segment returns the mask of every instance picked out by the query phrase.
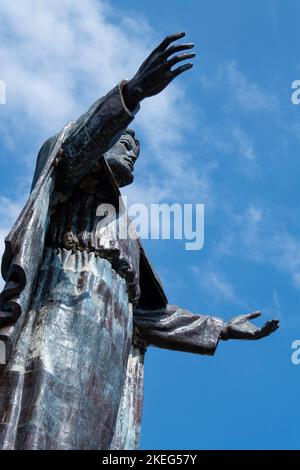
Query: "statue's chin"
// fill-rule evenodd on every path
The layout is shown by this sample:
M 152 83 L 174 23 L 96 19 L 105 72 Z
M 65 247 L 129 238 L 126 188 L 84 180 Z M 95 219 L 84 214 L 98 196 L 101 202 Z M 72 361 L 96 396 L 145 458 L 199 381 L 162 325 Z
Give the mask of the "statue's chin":
M 119 167 L 121 166 L 115 167 L 111 165 L 110 167 L 119 187 L 124 187 L 131 184 L 134 180 L 134 176 L 132 172 L 129 168 Z
M 133 172 L 132 174 L 131 171 L 129 176 L 128 174 L 128 177 L 123 179 L 118 182 L 119 187 L 124 187 L 129 185 L 133 182 L 134 178 Z

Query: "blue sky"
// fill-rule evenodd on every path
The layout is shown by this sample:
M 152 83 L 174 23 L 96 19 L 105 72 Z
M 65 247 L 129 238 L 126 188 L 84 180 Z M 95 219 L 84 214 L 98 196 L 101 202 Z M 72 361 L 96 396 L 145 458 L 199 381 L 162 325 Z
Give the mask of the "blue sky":
M 13 2 L 2 0 L 0 8 L 0 79 L 7 83 L 7 105 L 0 105 L 0 231 L 1 243 L 28 195 L 36 153 L 44 140 L 82 112 L 98 97 L 123 78 L 129 78 L 146 54 L 168 33 L 186 30 L 198 54 L 193 70 L 180 77 L 167 92 L 143 104 L 133 124 L 142 143 L 141 157 L 137 165 L 135 184 L 125 192 L 134 201 L 150 203 L 172 202 L 205 204 L 205 247 L 199 252 L 185 251 L 183 241 L 154 240 L 145 241 L 146 248 L 163 281 L 169 300 L 193 311 L 216 315 L 227 319 L 236 314 L 262 310 L 265 320 L 274 317 L 281 319 L 281 328 L 275 335 L 260 342 L 221 342 L 214 358 L 152 349 L 147 352 L 142 448 L 197 449 L 253 449 L 300 448 L 298 425 L 300 418 L 298 395 L 300 367 L 291 363 L 291 343 L 300 337 L 300 256 L 299 189 L 300 107 L 291 103 L 291 83 L 300 77 L 300 62 L 298 54 L 300 4 L 296 1 L 257 0 L 163 1 L 113 0 L 109 2 L 90 0 L 83 2 L 66 0 Z

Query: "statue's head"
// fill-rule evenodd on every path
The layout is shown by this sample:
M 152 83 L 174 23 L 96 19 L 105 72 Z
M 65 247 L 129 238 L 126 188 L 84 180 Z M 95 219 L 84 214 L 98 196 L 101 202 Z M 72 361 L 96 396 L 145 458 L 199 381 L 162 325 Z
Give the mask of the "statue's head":
M 107 162 L 117 182 L 120 187 L 125 186 L 131 184 L 134 178 L 133 172 L 134 170 L 134 165 L 139 155 L 140 150 L 140 146 L 139 142 L 135 137 L 135 133 L 133 130 L 127 129 L 121 136 L 114 146 L 104 155 Z

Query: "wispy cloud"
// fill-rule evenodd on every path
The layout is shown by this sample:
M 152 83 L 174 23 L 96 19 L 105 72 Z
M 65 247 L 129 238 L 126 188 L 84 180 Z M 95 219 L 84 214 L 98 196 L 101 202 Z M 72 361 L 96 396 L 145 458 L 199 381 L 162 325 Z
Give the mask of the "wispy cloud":
M 252 161 L 255 157 L 255 152 L 253 144 L 250 138 L 246 132 L 238 126 L 232 128 L 232 134 L 238 146 L 238 151 L 242 157 L 246 159 Z
M 261 204 L 249 205 L 243 213 L 231 216 L 230 231 L 226 233 L 218 245 L 218 251 L 223 255 L 233 257 L 237 256 L 246 260 L 247 258 L 261 264 L 267 263 L 275 269 L 283 272 L 288 275 L 296 287 L 300 288 L 300 240 L 288 230 L 284 218 L 280 217 L 281 208 L 266 208 L 266 204 L 262 203 Z
M 105 3 L 94 0 L 87 0 L 83 2 L 76 0 L 60 2 L 56 0 L 50 2 L 44 1 L 24 0 L 21 7 L 15 2 L 3 0 L 0 7 L 2 36 L 1 44 L 2 70 L 3 77 L 7 84 L 8 105 L 24 115 L 30 122 L 46 132 L 56 131 L 58 126 L 64 125 L 67 120 L 77 117 L 80 112 L 95 99 L 110 89 L 117 81 L 130 76 L 145 54 L 148 47 L 147 33 L 135 28 L 135 22 L 123 19 L 126 27 L 112 21 L 113 12 Z
M 277 108 L 278 104 L 278 98 L 274 95 L 262 89 L 255 83 L 250 81 L 246 77 L 238 68 L 236 61 L 231 61 L 221 67 L 219 71 L 220 77 L 224 78 L 231 93 L 232 98 L 236 101 L 240 108 L 246 111 L 259 111 L 266 110 L 271 111 Z
M 224 273 L 219 270 L 217 270 L 212 266 L 206 266 L 204 270 L 202 266 L 201 270 L 198 266 L 192 266 L 191 269 L 194 279 L 198 285 L 201 281 L 201 287 L 204 288 L 213 299 L 218 298 L 218 300 L 224 301 L 237 302 L 238 298 L 233 285 L 228 279 Z M 203 272 L 206 274 L 203 276 Z
M 200 83 L 206 88 L 210 88 L 212 87 L 221 89 L 223 93 L 225 93 L 228 102 L 230 102 L 231 106 L 235 105 L 242 111 L 248 112 L 267 111 L 271 111 L 278 110 L 279 106 L 279 100 L 277 96 L 263 89 L 241 72 L 239 68 L 236 60 L 231 60 L 220 65 L 216 71 L 214 79 L 208 79 L 208 77 L 204 75 L 200 77 Z
M 217 120 L 215 112 L 209 113 L 202 130 L 203 144 L 214 153 L 214 158 L 221 164 L 225 157 L 230 159 L 231 163 L 235 162 L 235 169 L 250 180 L 261 175 L 263 166 L 261 153 L 260 149 L 263 145 L 261 140 L 256 141 L 254 136 L 261 135 L 257 130 L 258 119 L 263 115 L 270 120 L 270 126 L 273 126 L 275 121 L 282 128 L 283 122 L 279 99 L 277 95 L 259 85 L 240 70 L 240 66 L 236 60 L 231 60 L 223 63 L 210 72 L 211 77 L 204 73 L 199 76 L 199 81 L 203 91 L 208 96 L 213 95 L 213 107 L 218 106 L 218 113 Z

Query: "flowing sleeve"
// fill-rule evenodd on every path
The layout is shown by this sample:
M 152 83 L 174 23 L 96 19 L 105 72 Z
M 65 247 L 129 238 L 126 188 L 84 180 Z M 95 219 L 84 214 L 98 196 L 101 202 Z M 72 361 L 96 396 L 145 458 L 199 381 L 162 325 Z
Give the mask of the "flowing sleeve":
M 136 310 L 134 316 L 134 325 L 137 332 L 148 344 L 162 348 L 199 354 L 213 355 L 217 347 L 220 338 L 220 334 L 223 324 L 223 320 L 217 317 L 198 314 L 194 314 L 177 306 L 168 305 L 166 309 L 162 310 L 148 311 Z
M 63 182 L 64 186 L 71 184 L 75 184 L 88 173 L 98 159 L 114 145 L 123 132 L 132 121 L 139 107 L 132 111 L 127 108 L 123 98 L 122 89 L 127 82 L 123 81 L 115 87 L 106 95 L 95 102 L 90 109 L 77 120 L 72 123 L 62 145 L 62 150 L 58 168 L 59 168 L 58 175 Z

